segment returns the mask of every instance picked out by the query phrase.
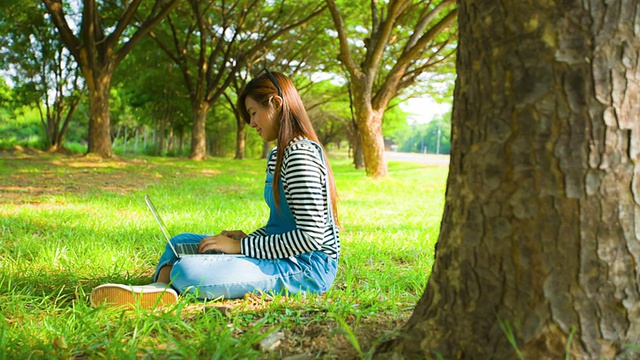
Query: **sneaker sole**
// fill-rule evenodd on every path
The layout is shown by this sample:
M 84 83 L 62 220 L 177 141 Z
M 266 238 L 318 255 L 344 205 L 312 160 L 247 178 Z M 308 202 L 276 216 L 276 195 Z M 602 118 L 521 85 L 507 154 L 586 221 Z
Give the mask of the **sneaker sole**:
M 96 288 L 90 295 L 90 299 L 93 306 L 98 306 L 102 305 L 111 306 L 120 306 L 132 308 L 140 307 L 141 308 L 153 308 L 159 306 L 164 306 L 172 304 L 177 301 L 176 295 L 170 291 L 144 292 L 137 293 L 129 289 L 113 286 Z

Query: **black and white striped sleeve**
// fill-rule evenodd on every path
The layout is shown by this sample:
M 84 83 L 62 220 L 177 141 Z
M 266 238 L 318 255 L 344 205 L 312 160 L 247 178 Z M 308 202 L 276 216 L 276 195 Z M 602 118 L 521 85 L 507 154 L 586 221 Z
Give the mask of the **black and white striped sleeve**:
M 296 223 L 296 229 L 287 233 L 264 236 L 250 236 L 242 240 L 242 253 L 251 257 L 272 259 L 277 258 L 283 258 L 315 250 L 322 250 L 325 239 L 326 230 L 328 226 L 327 217 L 328 212 L 326 196 L 327 196 L 325 182 L 327 178 L 327 172 L 319 151 L 311 144 L 307 142 L 298 142 L 286 149 L 283 159 L 281 176 L 285 192 L 285 197 Z
M 258 229 L 257 229 L 248 235 L 249 236 L 265 236 L 266 234 L 266 227 L 262 227 Z

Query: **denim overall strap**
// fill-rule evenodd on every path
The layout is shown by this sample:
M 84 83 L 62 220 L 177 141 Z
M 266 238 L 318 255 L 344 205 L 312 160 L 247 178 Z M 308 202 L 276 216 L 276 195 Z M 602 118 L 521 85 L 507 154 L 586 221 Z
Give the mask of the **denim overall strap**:
M 273 184 L 274 174 L 269 172 L 269 168 L 267 170 L 264 193 L 264 199 L 270 210 L 269 218 L 265 228 L 267 235 L 281 234 L 295 230 L 297 228 L 295 220 L 285 197 L 285 191 L 283 185 L 282 179 L 279 179 L 278 184 Z M 278 206 L 276 206 L 273 190 L 273 186 L 278 186 L 280 197 Z M 270 153 L 268 159 L 270 159 L 276 149 L 273 149 Z

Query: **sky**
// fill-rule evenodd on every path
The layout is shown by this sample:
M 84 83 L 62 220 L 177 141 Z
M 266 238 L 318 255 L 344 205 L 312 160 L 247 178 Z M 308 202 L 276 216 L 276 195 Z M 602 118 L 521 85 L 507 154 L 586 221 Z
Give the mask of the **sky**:
M 434 117 L 450 112 L 452 104 L 448 103 L 444 104 L 440 104 L 433 100 L 431 97 L 425 96 L 426 97 L 412 98 L 401 104 L 400 107 L 405 111 L 412 114 L 408 116 L 407 121 L 410 124 L 422 124 L 430 122 Z

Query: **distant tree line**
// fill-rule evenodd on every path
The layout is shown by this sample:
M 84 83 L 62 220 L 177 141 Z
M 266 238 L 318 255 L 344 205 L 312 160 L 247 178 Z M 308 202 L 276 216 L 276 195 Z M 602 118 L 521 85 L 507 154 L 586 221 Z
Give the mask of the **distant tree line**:
M 397 110 L 392 116 L 385 116 L 386 111 L 409 97 L 427 93 L 435 97 L 450 97 L 450 87 L 433 86 L 453 79 L 457 12 L 454 0 L 402 0 L 359 2 L 340 0 L 308 0 L 294 1 L 238 0 L 222 2 L 211 0 L 171 0 L 98 2 L 94 0 L 4 0 L 0 7 L 0 68 L 8 82 L 0 90 L 0 130 L 8 128 L 9 119 L 36 113 L 41 122 L 42 147 L 54 151 L 62 149 L 69 140 L 85 143 L 87 152 L 110 158 L 113 148 L 157 154 L 173 153 L 200 160 L 209 155 L 232 155 L 239 159 L 254 151 L 262 152 L 264 144 L 247 130 L 235 111 L 236 95 L 248 80 L 264 67 L 291 75 L 299 89 L 324 144 L 349 144 L 357 167 L 365 167 L 369 176 L 378 177 L 386 176 L 383 129 L 399 127 Z M 12 135 L 3 131 L 3 142 Z

